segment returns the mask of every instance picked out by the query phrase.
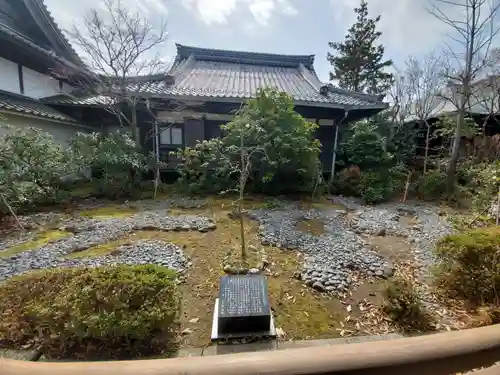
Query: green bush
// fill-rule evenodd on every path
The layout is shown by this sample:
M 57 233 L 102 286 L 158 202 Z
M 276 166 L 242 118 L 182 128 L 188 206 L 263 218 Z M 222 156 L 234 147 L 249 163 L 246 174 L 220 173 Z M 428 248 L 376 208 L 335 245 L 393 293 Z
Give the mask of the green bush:
M 378 131 L 377 126 L 368 122 L 358 122 L 351 125 L 350 133 L 345 141 L 341 146 L 342 152 L 345 156 L 348 165 L 357 165 L 361 170 L 378 169 L 393 165 L 395 162 L 392 154 L 387 151 L 387 145 L 386 140 Z
M 385 171 L 371 171 L 361 172 L 361 176 L 358 188 L 358 195 L 362 198 L 364 202 L 372 204 L 386 201 L 393 197 L 402 190 L 406 175 L 406 168 L 400 164 Z
M 337 194 L 359 196 L 367 203 L 379 203 L 390 199 L 402 190 L 407 173 L 407 169 L 402 162 L 398 162 L 388 150 L 386 138 L 382 136 L 377 125 L 367 122 L 360 122 L 352 125 L 345 135 L 345 141 L 341 143 L 339 154 L 342 163 L 350 166 L 338 173 L 332 187 Z
M 54 142 L 50 135 L 36 128 L 23 129 L 6 126 L 7 133 L 0 138 L 0 192 L 14 210 L 19 211 L 32 209 L 39 205 L 57 202 L 64 196 L 64 192 L 61 188 L 63 179 L 74 172 L 69 155 L 61 146 Z M 0 201 L 0 215 L 7 214 L 8 210 L 3 201 Z
M 493 163 L 489 163 L 479 164 L 470 169 L 472 169 L 471 183 L 467 187 L 472 197 L 472 201 L 474 208 L 479 211 L 482 211 L 490 206 L 500 187 L 500 160 Z
M 417 186 L 417 190 L 421 198 L 425 200 L 437 200 L 443 197 L 446 190 L 446 174 L 444 171 L 437 169 L 428 171 L 420 177 Z
M 43 352 L 51 358 L 101 359 L 138 357 L 172 351 L 176 349 L 177 320 L 179 309 L 179 300 L 175 280 L 175 273 L 167 268 L 150 265 L 133 266 L 129 265 L 121 265 L 99 268 L 59 269 L 30 273 L 11 279 L 0 285 L 0 343 L 11 348 L 20 348 L 27 343 L 34 342 L 42 347 Z
M 500 227 L 490 227 L 471 230 L 463 233 L 447 236 L 439 242 L 436 249 L 440 262 L 435 272 L 436 284 L 447 295 L 464 299 L 472 303 L 480 305 L 492 303 L 500 304 L 499 294 L 500 288 Z
M 227 153 L 222 139 L 218 138 L 198 142 L 195 146 L 185 148 L 177 151 L 177 157 L 181 160 L 181 164 L 178 169 L 180 177 L 178 182 L 189 194 L 216 193 L 234 188 L 236 181 L 239 176 L 233 165 L 234 161 L 225 157 Z
M 402 276 L 397 276 L 387 282 L 386 288 L 383 293 L 383 298 L 382 308 L 384 312 L 398 327 L 404 331 L 409 332 L 419 331 L 420 332 L 428 331 L 432 329 L 433 319 L 422 305 L 421 300 L 416 290 L 412 281 Z
M 97 194 L 111 198 L 116 198 L 132 195 L 140 190 L 140 181 L 141 173 L 148 170 L 148 163 L 150 159 L 137 149 L 136 144 L 128 134 L 121 132 L 114 132 L 104 136 L 99 133 L 77 133 L 70 141 L 70 150 L 72 158 L 72 162 L 75 167 L 82 175 L 88 176 L 90 170 L 98 176 L 92 179 Z
M 374 204 L 386 201 L 393 197 L 398 193 L 402 191 L 404 184 L 407 172 L 406 168 L 401 163 L 393 167 L 383 170 L 370 170 L 362 171 L 356 166 L 351 166 L 338 173 L 334 182 L 333 189 L 336 193 L 348 196 L 357 196 L 363 199 L 364 203 Z
M 338 193 L 348 196 L 354 196 L 358 195 L 359 191 L 361 176 L 361 169 L 357 166 L 350 166 L 344 169 L 335 176 L 333 190 Z
M 250 191 L 274 194 L 289 193 L 290 187 L 296 192 L 312 191 L 317 182 L 320 171 L 319 153 L 321 145 L 314 135 L 317 125 L 307 121 L 294 110 L 293 100 L 284 93 L 269 89 L 260 91 L 254 99 L 248 100 L 232 121 L 221 127 L 223 134 L 222 139 L 199 142 L 196 146 L 178 151 L 177 156 L 183 161 L 180 165 L 181 180 L 192 190 L 197 191 L 207 189 L 213 192 L 234 189 L 240 174 L 240 167 L 241 150 L 249 161 L 251 168 L 248 187 Z

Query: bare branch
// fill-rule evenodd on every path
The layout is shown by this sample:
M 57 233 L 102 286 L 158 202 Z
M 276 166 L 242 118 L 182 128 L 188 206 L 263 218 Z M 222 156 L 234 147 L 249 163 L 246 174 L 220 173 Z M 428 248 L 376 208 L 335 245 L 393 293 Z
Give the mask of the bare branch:
M 139 14 L 129 11 L 120 0 L 103 0 L 104 11 L 92 8 L 84 18 L 83 25 L 75 25 L 69 34 L 75 44 L 83 50 L 88 64 L 92 71 L 96 74 L 95 81 L 90 83 L 86 82 L 81 88 L 84 92 L 101 95 L 110 98 L 111 106 L 107 102 L 102 106 L 108 111 L 115 114 L 120 124 L 126 124 L 131 127 L 135 144 L 140 144 L 139 132 L 137 128 L 136 108 L 141 94 L 151 82 L 146 77 L 165 73 L 167 66 L 156 51 L 168 40 L 167 23 L 161 19 L 158 24 L 152 25 L 150 21 Z M 129 108 L 126 114 L 123 110 L 123 103 Z
M 450 28 L 453 34 L 449 37 L 463 50 L 458 51 L 453 46 L 448 45 L 449 58 L 445 75 L 451 78 L 446 90 L 439 94 L 445 97 L 457 107 L 457 118 L 452 150 L 447 170 L 447 193 L 452 195 L 455 184 L 455 177 L 459 153 L 462 129 L 464 127 L 466 114 L 471 108 L 471 99 L 479 87 L 474 83 L 484 74 L 487 66 L 493 40 L 499 34 L 500 26 L 496 20 L 500 7 L 500 0 L 430 0 L 429 12 Z M 452 19 L 451 14 L 460 19 Z

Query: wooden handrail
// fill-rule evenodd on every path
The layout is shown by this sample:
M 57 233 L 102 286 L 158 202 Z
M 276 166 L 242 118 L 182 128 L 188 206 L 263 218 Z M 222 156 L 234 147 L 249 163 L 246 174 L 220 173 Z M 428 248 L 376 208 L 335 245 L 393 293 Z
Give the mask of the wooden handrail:
M 256 374 L 277 375 L 359 374 L 368 375 L 394 375 L 398 374 L 411 375 L 446 375 L 490 365 L 500 360 L 500 324 L 468 330 L 392 340 L 343 345 L 337 345 L 262 352 L 244 353 L 214 356 L 148 360 L 99 362 L 29 362 L 4 359 L 0 361 L 0 375 L 134 375 L 138 374 L 151 375 L 252 375 Z M 500 367 L 477 371 L 473 374 L 482 375 L 500 374 Z

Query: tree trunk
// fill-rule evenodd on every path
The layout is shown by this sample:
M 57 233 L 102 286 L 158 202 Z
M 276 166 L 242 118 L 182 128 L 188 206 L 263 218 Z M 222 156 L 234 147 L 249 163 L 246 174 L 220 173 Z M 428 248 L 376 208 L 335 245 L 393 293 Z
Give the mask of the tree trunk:
M 243 128 L 241 128 L 240 133 L 240 171 L 241 169 L 239 196 L 238 205 L 240 225 L 241 245 L 241 254 L 242 260 L 246 260 L 246 251 L 245 240 L 244 223 L 242 209 L 246 179 L 247 167 L 245 163 L 244 147 L 243 134 Z
M 446 172 L 447 173 L 446 180 L 446 192 L 449 198 L 453 194 L 455 186 L 455 177 L 456 173 L 459 154 L 461 134 L 461 130 L 463 126 L 465 117 L 465 106 L 462 100 L 457 118 L 457 124 L 455 130 L 452 147 L 452 151 Z
M 131 109 L 131 127 L 132 137 L 138 149 L 142 149 L 141 143 L 140 140 L 140 133 L 138 128 L 137 117 L 137 113 L 136 106 L 132 104 Z
M 430 126 L 426 119 L 425 122 L 425 123 L 427 127 L 426 136 L 425 150 L 424 161 L 424 173 L 428 172 L 427 171 L 428 160 L 428 156 L 430 137 Z

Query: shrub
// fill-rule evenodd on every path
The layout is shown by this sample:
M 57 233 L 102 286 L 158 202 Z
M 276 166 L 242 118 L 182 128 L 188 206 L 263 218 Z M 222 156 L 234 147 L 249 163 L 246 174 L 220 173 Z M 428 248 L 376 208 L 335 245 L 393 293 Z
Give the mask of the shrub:
M 371 203 L 369 204 L 379 203 L 388 200 L 399 192 L 400 192 L 404 184 L 406 173 L 406 168 L 401 164 L 396 165 L 396 166 L 384 171 L 371 171 L 361 172 L 361 176 L 358 188 L 358 195 L 363 199 L 365 203 Z
M 493 163 L 487 163 L 476 165 L 473 169 L 472 180 L 468 187 L 469 190 L 473 198 L 473 205 L 477 210 L 481 211 L 490 206 L 494 196 L 498 193 L 500 185 L 500 160 Z
M 187 147 L 178 151 L 177 156 L 182 162 L 179 168 L 179 183 L 184 186 L 186 191 L 192 194 L 209 193 L 216 193 L 228 190 L 235 186 L 235 181 L 239 176 L 235 174 L 232 165 L 233 160 L 225 157 L 225 146 L 221 138 L 213 138 L 215 139 L 206 140 L 199 142 L 193 147 Z
M 61 146 L 54 142 L 50 135 L 36 128 L 21 129 L 7 126 L 7 132 L 0 140 L 0 192 L 15 211 L 32 209 L 38 205 L 56 202 L 62 197 L 63 192 L 61 188 L 63 178 L 69 175 L 73 172 L 71 163 L 69 163 L 69 155 Z M 0 205 L 0 215 L 7 213 L 7 208 L 2 201 Z
M 182 180 L 194 189 L 209 188 L 213 190 L 225 190 L 234 186 L 234 182 L 239 178 L 239 166 L 242 149 L 244 155 L 249 156 L 251 174 L 248 187 L 251 191 L 278 194 L 289 191 L 291 186 L 295 192 L 311 191 L 316 184 L 320 168 L 319 156 L 320 150 L 320 143 L 314 136 L 317 125 L 306 121 L 303 117 L 294 111 L 293 101 L 287 94 L 268 89 L 260 91 L 254 99 L 249 99 L 231 122 L 222 126 L 223 135 L 222 139 L 199 142 L 195 147 L 179 151 L 178 156 L 182 161 L 180 168 Z
M 349 195 L 361 197 L 365 203 L 373 204 L 382 202 L 388 200 L 401 190 L 404 184 L 407 172 L 403 164 L 399 164 L 386 170 L 370 170 L 362 171 L 358 166 L 351 166 L 338 173 L 333 188 L 335 192 L 349 196 Z
M 135 143 L 128 134 L 121 132 L 115 132 L 104 136 L 99 133 L 78 133 L 70 140 L 70 148 L 72 156 L 72 162 L 81 174 L 87 176 L 90 170 L 99 177 L 92 179 L 95 186 L 97 194 L 112 198 L 131 195 L 137 190 L 139 190 L 140 176 L 141 172 L 147 171 L 149 159 L 141 152 L 137 148 Z
M 446 176 L 445 172 L 439 169 L 434 169 L 427 172 L 421 176 L 417 184 L 418 185 L 417 189 L 419 194 L 422 199 L 427 200 L 436 200 L 442 198 L 446 190 Z
M 433 321 L 431 317 L 424 307 L 412 281 L 402 276 L 397 276 L 387 283 L 383 296 L 382 309 L 395 324 L 401 329 L 408 332 L 417 331 L 423 332 L 431 329 Z
M 340 145 L 340 158 L 350 166 L 337 174 L 337 178 L 334 182 L 333 190 L 340 194 L 360 196 L 366 203 L 377 203 L 388 200 L 401 190 L 407 174 L 406 168 L 403 163 L 397 161 L 388 150 L 386 138 L 382 136 L 377 125 L 369 122 L 360 122 L 351 126 L 347 133 L 346 140 Z
M 385 168 L 394 164 L 394 156 L 387 151 L 386 139 L 379 134 L 377 126 L 367 122 L 359 122 L 352 125 L 350 132 L 346 140 L 341 146 L 341 152 L 349 165 L 356 165 L 362 170 Z
M 0 342 L 12 348 L 19 348 L 27 343 L 35 341 L 49 357 L 60 358 L 101 359 L 137 357 L 165 352 L 176 349 L 176 335 L 179 304 L 174 272 L 162 267 L 150 265 L 133 266 L 129 265 L 121 265 L 101 268 L 57 269 L 31 273 L 8 280 L 0 286 Z
M 446 236 L 437 244 L 437 254 L 440 261 L 435 273 L 436 277 L 436 285 L 444 292 L 451 297 L 458 297 L 479 305 L 491 303 L 499 305 L 500 277 L 500 227 L 495 227 L 474 229 L 463 233 Z
M 335 179 L 333 189 L 337 192 L 349 196 L 354 196 L 358 195 L 359 190 L 359 186 L 361 178 L 361 171 L 359 167 L 354 165 L 344 169 L 338 173 Z

